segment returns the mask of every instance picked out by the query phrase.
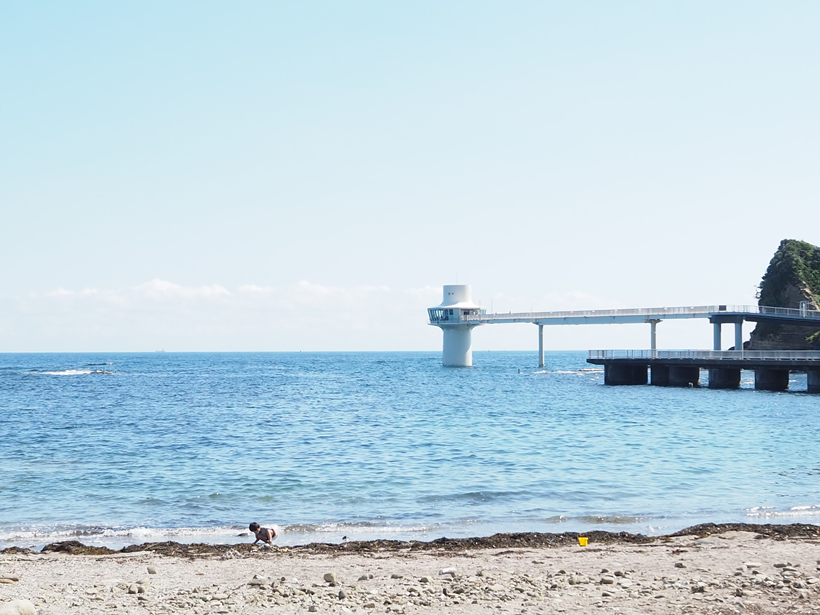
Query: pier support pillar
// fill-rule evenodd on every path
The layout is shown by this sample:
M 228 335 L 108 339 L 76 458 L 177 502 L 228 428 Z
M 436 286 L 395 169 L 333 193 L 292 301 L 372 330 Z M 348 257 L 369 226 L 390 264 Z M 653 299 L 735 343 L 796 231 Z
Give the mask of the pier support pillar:
M 605 364 L 605 385 L 638 385 L 647 384 L 647 365 L 617 364 Z
M 700 371 L 698 367 L 673 365 L 669 367 L 669 386 L 683 387 L 694 386 L 698 386 L 699 382 L 699 373 Z
M 545 366 L 544 355 L 544 340 L 543 325 L 539 324 L 538 329 L 539 359 L 538 366 L 542 368 Z
M 789 379 L 789 369 L 771 369 L 759 368 L 755 370 L 755 389 L 759 390 L 778 391 L 784 391 L 788 389 Z
M 722 341 L 721 336 L 721 322 L 713 322 L 713 350 L 717 351 L 721 350 Z
M 651 380 L 651 384 L 654 386 L 669 386 L 669 365 L 654 364 L 650 366 Z
M 654 353 L 657 349 L 657 324 L 662 321 L 659 319 L 649 319 L 650 327 L 650 337 L 651 335 L 650 344 L 650 348 Z
M 736 389 L 740 387 L 741 372 L 741 368 L 709 368 L 709 381 L 708 388 L 713 389 Z
M 820 393 L 820 370 L 807 370 L 807 393 Z
M 743 337 L 742 333 L 743 325 L 743 320 L 741 319 L 734 323 L 735 325 L 735 343 L 734 348 L 737 352 L 743 350 Z

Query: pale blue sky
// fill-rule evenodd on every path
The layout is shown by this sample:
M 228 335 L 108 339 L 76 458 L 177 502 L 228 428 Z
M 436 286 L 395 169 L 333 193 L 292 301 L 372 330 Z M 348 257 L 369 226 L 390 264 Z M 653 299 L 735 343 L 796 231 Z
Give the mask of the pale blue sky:
M 659 306 L 754 302 L 754 289 L 781 238 L 820 242 L 820 79 L 820 2 L 474 2 L 146 2 L 0 3 L 0 350 L 408 350 L 440 348 L 440 331 L 426 325 L 425 307 L 439 302 L 442 283 L 472 283 L 476 300 L 500 310 Z M 649 339 L 642 327 L 550 329 L 552 348 L 645 347 Z M 475 332 L 475 349 L 534 348 L 534 328 L 497 326 Z M 665 322 L 659 334 L 662 347 L 709 347 L 712 333 L 704 322 L 689 328 Z

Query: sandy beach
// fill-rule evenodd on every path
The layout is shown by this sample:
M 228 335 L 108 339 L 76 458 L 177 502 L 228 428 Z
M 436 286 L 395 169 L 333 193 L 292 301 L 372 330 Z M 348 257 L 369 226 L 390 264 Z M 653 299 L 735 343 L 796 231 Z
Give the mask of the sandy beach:
M 661 614 L 686 613 L 820 613 L 820 529 L 768 534 L 728 526 L 652 539 L 630 535 L 593 533 L 586 547 L 579 546 L 576 535 L 555 535 L 533 547 L 509 546 L 540 541 L 499 534 L 508 547 L 472 547 L 456 542 L 408 543 L 384 542 L 314 545 L 292 548 L 253 547 L 246 543 L 230 546 L 190 548 L 172 543 L 140 546 L 105 554 L 76 554 L 78 543 L 52 547 L 66 550 L 37 552 L 11 548 L 0 553 L 0 609 L 14 599 L 29 600 L 40 614 L 85 613 L 340 613 L 578 613 Z

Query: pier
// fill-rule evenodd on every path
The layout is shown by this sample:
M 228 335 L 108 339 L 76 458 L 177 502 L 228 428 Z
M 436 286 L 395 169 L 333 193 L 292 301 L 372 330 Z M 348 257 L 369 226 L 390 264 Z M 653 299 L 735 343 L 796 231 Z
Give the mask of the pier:
M 701 369 L 708 370 L 708 387 L 715 389 L 736 389 L 740 387 L 741 370 L 755 370 L 755 390 L 783 391 L 788 389 L 790 372 L 795 371 L 805 372 L 807 376 L 807 393 L 820 393 L 820 351 L 769 351 L 765 350 L 715 351 L 682 350 L 676 351 L 627 350 L 594 350 L 589 352 L 588 363 L 605 366 L 605 385 L 626 385 L 649 384 L 657 386 L 676 386 L 680 387 L 699 386 Z
M 539 368 L 544 366 L 544 327 L 555 325 L 630 324 L 640 323 L 649 325 L 649 350 L 591 351 L 587 362 L 605 367 L 605 383 L 610 385 L 651 384 L 662 386 L 699 386 L 700 369 L 709 369 L 709 388 L 739 388 L 741 369 L 755 370 L 755 388 L 763 390 L 786 390 L 790 371 L 806 371 L 809 392 L 820 393 L 820 351 L 743 351 L 743 326 L 745 322 L 789 324 L 820 329 L 820 311 L 811 310 L 808 302 L 803 302 L 798 309 L 760 306 L 718 304 L 709 306 L 696 306 L 541 312 L 488 313 L 472 302 L 470 285 L 448 285 L 443 287 L 444 295 L 441 305 L 428 309 L 429 324 L 443 330 L 443 365 L 456 367 L 472 365 L 471 331 L 475 327 L 493 324 L 527 323 L 537 326 Z M 658 324 L 669 319 L 708 319 L 713 328 L 713 350 L 657 351 Z M 732 349 L 722 350 L 722 325 L 732 325 L 734 329 L 734 345 Z

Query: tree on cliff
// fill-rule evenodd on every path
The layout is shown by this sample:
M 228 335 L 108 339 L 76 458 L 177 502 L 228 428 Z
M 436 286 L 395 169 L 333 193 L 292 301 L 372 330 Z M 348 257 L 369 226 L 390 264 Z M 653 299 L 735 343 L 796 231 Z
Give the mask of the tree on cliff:
M 759 306 L 799 308 L 801 302 L 808 301 L 812 310 L 817 310 L 820 303 L 820 248 L 804 241 L 784 239 L 777 249 L 759 286 Z M 820 348 L 820 332 L 801 327 L 760 323 L 755 328 L 747 345 L 748 349 L 813 349 Z

